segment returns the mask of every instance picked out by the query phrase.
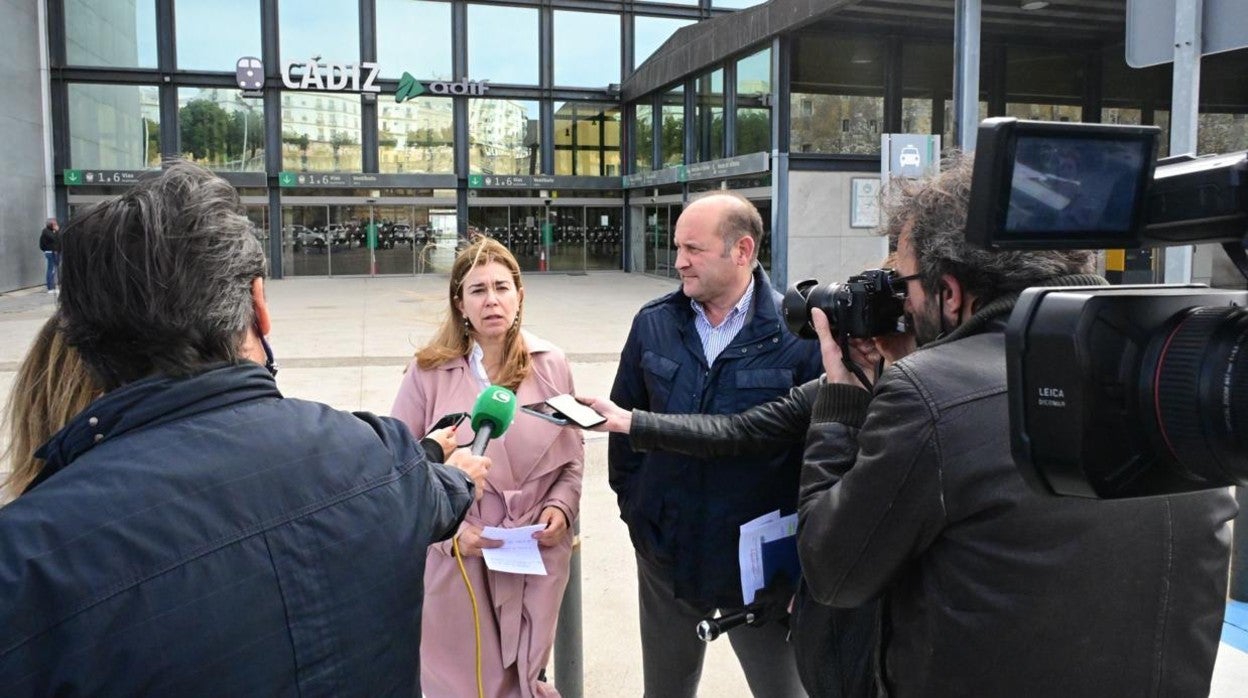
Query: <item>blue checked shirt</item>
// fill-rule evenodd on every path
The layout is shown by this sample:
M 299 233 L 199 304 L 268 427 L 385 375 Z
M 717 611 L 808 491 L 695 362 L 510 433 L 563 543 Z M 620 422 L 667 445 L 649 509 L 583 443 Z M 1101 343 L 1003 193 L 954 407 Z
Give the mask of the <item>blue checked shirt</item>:
M 754 284 L 752 281 L 747 287 L 746 292 L 718 327 L 712 326 L 701 303 L 691 299 L 691 305 L 696 314 L 695 326 L 699 335 L 708 367 L 712 365 L 717 357 L 731 342 L 743 327 L 750 313 L 754 291 Z

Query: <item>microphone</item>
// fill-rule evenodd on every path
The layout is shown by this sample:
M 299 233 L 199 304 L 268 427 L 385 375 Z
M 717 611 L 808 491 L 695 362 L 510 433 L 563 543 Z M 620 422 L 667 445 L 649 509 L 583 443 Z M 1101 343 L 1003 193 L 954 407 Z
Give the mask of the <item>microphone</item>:
M 492 385 L 484 390 L 478 397 L 472 409 L 471 424 L 475 434 L 471 447 L 471 454 L 479 456 L 483 454 L 490 439 L 504 434 L 514 420 L 517 408 L 516 395 L 510 390 L 501 386 Z

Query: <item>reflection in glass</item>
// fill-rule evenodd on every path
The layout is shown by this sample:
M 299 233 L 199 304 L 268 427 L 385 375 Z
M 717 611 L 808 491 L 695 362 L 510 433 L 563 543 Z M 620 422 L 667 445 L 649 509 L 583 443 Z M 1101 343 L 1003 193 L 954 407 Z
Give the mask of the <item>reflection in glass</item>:
M 902 47 L 902 133 L 932 134 L 936 125 L 934 121 L 936 117 L 943 116 L 940 111 L 945 100 L 952 95 L 953 50 L 951 43 L 921 42 L 906 42 Z M 953 145 L 946 136 L 942 138 L 942 147 L 947 148 Z M 942 126 L 952 128 L 947 120 Z
M 902 125 L 901 132 L 909 134 L 932 134 L 932 100 L 928 98 L 902 98 Z
M 612 104 L 577 102 L 555 103 L 555 175 L 605 176 L 620 176 L 620 134 L 621 112 L 619 106 Z
M 661 110 L 661 156 L 663 167 L 684 164 L 684 88 L 678 86 L 663 95 Z
M 620 20 L 618 15 L 586 12 L 554 11 L 554 84 L 560 86 L 586 86 L 601 87 L 620 82 Z
M 346 172 L 358 172 L 362 170 L 361 148 L 360 99 L 359 95 L 341 95 L 312 92 L 287 91 L 282 94 L 282 116 L 283 170 L 297 171 Z
M 454 173 L 454 158 L 453 101 L 447 98 L 423 96 L 397 104 L 386 98 L 378 99 L 378 135 L 380 171 L 386 173 Z
M 476 4 L 468 4 L 468 67 L 470 79 L 509 84 L 534 85 L 539 83 L 538 32 L 538 11 L 533 9 Z
M 406 71 L 416 77 L 437 80 L 452 80 L 451 3 L 407 0 L 376 0 L 377 57 L 382 77 L 397 79 Z M 419 39 L 414 41 L 413 31 L 419 31 Z
M 158 167 L 161 161 L 158 86 L 142 86 L 88 84 L 70 84 L 68 88 L 71 167 L 83 169 L 95 168 L 133 170 Z M 86 173 L 88 184 L 92 174 Z
M 639 66 L 665 42 L 673 34 L 682 27 L 692 24 L 695 20 L 684 20 L 654 17 L 636 16 L 634 22 L 634 68 Z
M 723 70 L 719 69 L 699 77 L 697 81 L 697 96 L 694 128 L 696 128 L 694 140 L 697 144 L 697 161 L 701 162 L 722 158 L 724 154 L 724 124 L 723 113 L 724 105 L 723 82 Z
M 874 154 L 879 152 L 884 106 L 883 94 L 885 45 L 882 40 L 872 37 L 839 36 L 815 33 L 798 35 L 794 51 L 791 105 L 791 140 L 793 153 Z
M 762 4 L 768 0 L 712 0 L 712 7 L 719 9 L 743 9 Z
M 1225 153 L 1248 148 L 1248 117 L 1243 114 L 1201 112 L 1198 117 L 1197 155 Z
M 942 150 L 946 152 L 959 146 L 954 138 L 954 127 L 955 117 L 953 113 L 953 103 L 951 99 L 946 99 L 944 102 L 944 130 L 942 136 Z M 978 107 L 978 121 L 982 121 L 987 118 L 988 110 L 987 102 L 980 100 Z
M 654 169 L 653 154 L 654 139 L 653 134 L 653 107 L 649 104 L 637 104 L 635 108 L 634 131 L 633 143 L 635 143 L 634 172 L 644 172 Z
M 360 58 L 359 41 L 359 9 L 357 0 L 319 0 L 312 2 L 297 0 L 279 0 L 279 36 L 281 57 L 282 61 L 306 61 L 315 56 L 321 56 L 321 63 L 358 63 Z
M 540 173 L 540 114 L 537 102 L 500 99 L 471 99 L 469 103 L 469 167 L 471 172 L 489 174 L 516 174 L 531 175 Z
M 770 120 L 771 114 L 769 109 L 761 108 L 738 108 L 736 113 L 737 125 L 737 132 L 736 153 L 741 155 L 771 150 L 770 143 L 771 127 Z
M 134 0 L 126 2 L 97 2 L 90 0 L 64 0 L 67 61 L 69 65 L 134 68 L 157 68 L 155 0 Z
M 259 98 L 243 98 L 238 89 L 206 88 L 182 88 L 178 90 L 180 144 L 182 157 L 214 170 L 233 171 L 264 171 L 264 115 L 263 100 Z
M 771 92 L 771 56 L 770 47 L 741 59 L 737 63 L 737 91 L 739 98 L 743 96 L 758 98 Z
M 260 0 L 175 0 L 177 67 L 181 70 L 205 70 L 233 72 L 238 59 L 247 56 L 260 58 L 261 54 Z

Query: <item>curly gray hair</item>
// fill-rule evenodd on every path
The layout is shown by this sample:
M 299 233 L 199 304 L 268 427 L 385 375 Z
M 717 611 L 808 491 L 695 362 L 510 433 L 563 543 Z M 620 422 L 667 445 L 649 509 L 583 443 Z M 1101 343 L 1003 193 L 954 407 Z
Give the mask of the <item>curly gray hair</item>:
M 123 195 L 101 202 L 69 223 L 63 235 L 61 265 L 63 291 L 60 298 L 63 331 L 68 343 L 77 349 L 106 390 L 152 375 L 187 376 L 210 364 L 240 361 L 240 346 L 246 330 L 255 322 L 251 282 L 266 273 L 266 261 L 260 244 L 232 186 L 202 167 L 183 161 L 172 161 L 157 175 L 146 178 Z

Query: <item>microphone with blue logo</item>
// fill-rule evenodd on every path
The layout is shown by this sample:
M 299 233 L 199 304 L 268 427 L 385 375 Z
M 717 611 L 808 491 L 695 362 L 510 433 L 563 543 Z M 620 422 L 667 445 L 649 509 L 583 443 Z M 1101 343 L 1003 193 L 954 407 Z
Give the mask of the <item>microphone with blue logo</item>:
M 471 423 L 475 436 L 470 448 L 473 455 L 482 456 L 491 438 L 503 435 L 514 421 L 517 408 L 517 400 L 513 391 L 501 386 L 493 385 L 486 388 L 478 397 L 471 412 Z

